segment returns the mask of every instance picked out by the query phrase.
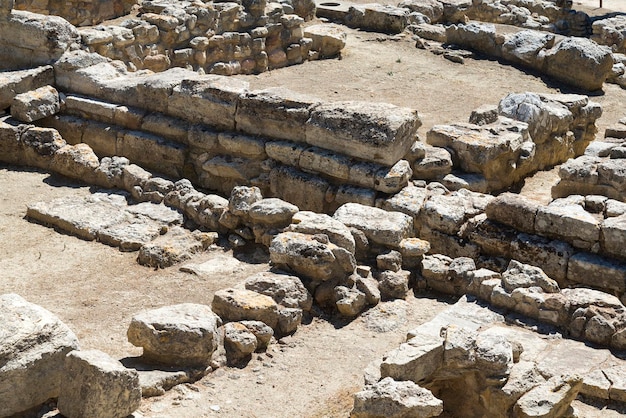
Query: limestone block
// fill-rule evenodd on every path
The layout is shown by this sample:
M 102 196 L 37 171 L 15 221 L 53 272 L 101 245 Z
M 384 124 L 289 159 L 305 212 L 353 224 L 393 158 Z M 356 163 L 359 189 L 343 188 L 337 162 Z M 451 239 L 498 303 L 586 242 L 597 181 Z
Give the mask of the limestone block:
M 245 326 L 249 331 L 253 333 L 257 340 L 257 349 L 265 349 L 269 344 L 274 334 L 273 329 L 261 321 L 256 321 L 248 320 L 246 321 L 239 321 L 239 323 Z
M 613 62 L 610 49 L 605 46 L 601 46 L 586 38 L 571 37 L 565 39 L 546 52 L 544 60 L 544 70 L 548 75 L 573 86 L 584 90 L 593 91 L 601 89 L 604 82 L 611 72 Z
M 253 204 L 262 200 L 262 195 L 260 190 L 258 187 L 236 186 L 231 192 L 229 203 L 229 211 L 236 216 L 244 216 L 248 214 L 250 208 Z
M 97 122 L 85 122 L 83 133 L 81 137 L 81 142 L 83 142 L 91 147 L 97 155 L 104 156 L 113 156 L 118 154 L 117 147 L 117 141 L 118 135 L 124 135 L 119 130 L 109 124 Z
M 143 357 L 148 360 L 169 365 L 198 366 L 206 366 L 210 361 L 212 354 L 218 346 L 217 328 L 221 325 L 221 320 L 208 306 L 196 304 L 187 303 L 169 306 L 143 312 L 133 316 L 127 332 L 128 339 L 131 344 L 143 348 Z
M 442 25 L 423 23 L 415 25 L 410 29 L 418 36 L 423 39 L 432 40 L 437 42 L 446 43 L 447 39 L 446 27 Z
M 60 198 L 49 203 L 39 202 L 29 205 L 27 209 L 27 216 L 44 223 L 54 225 L 71 234 L 87 240 L 94 240 L 101 229 L 121 222 L 125 217 L 123 209 L 126 204 L 124 197 L 119 195 L 111 195 L 103 193 L 95 193 L 81 201 L 76 201 L 76 199 Z
M 346 44 L 347 34 L 341 27 L 331 24 L 323 24 L 321 25 L 315 25 L 307 26 L 304 31 L 304 36 L 312 39 L 313 43 L 311 49 L 320 53 L 320 57 L 325 58 L 335 57 L 341 53 Z
M 375 191 L 370 189 L 343 184 L 337 187 L 333 200 L 331 203 L 331 210 L 347 203 L 356 203 L 368 206 L 375 206 L 377 195 Z
M 168 112 L 173 115 L 194 122 L 199 122 L 222 129 L 235 130 L 235 115 L 239 97 L 247 91 L 248 83 L 240 80 L 214 75 L 208 75 L 194 79 L 186 79 L 173 89 L 172 95 L 167 105 Z
M 62 414 L 69 418 L 75 418 L 87 416 L 106 418 L 126 417 L 139 408 L 141 400 L 141 390 L 137 371 L 125 368 L 121 363 L 103 352 L 96 350 L 88 350 L 86 351 L 73 351 L 67 355 L 65 363 L 65 376 L 59 397 L 57 407 Z
M 599 183 L 611 186 L 623 193 L 626 189 L 626 168 L 624 164 L 624 159 L 610 159 L 597 165 L 598 181 Z
M 290 224 L 293 216 L 298 212 L 298 207 L 280 199 L 274 198 L 266 198 L 253 203 L 250 207 L 248 214 L 253 221 L 261 223 L 270 226 L 284 227 Z
M 270 185 L 272 194 L 277 197 L 296 205 L 302 210 L 309 210 L 318 213 L 324 213 L 326 208 L 326 194 L 330 186 L 327 181 L 318 177 L 301 171 L 291 167 L 280 166 L 271 170 L 270 175 Z
M 383 300 L 404 299 L 408 293 L 409 287 L 410 272 L 405 270 L 400 270 L 396 272 L 389 270 L 383 272 L 378 276 L 380 294 Z
M 401 159 L 410 148 L 414 141 L 414 136 L 421 123 L 415 110 L 397 107 L 392 105 L 383 103 L 339 102 L 320 104 L 314 108 L 306 125 L 306 139 L 307 143 L 368 161 L 376 162 L 387 166 L 391 166 Z
M 407 185 L 413 173 L 409 162 L 405 160 L 400 160 L 390 168 L 386 167 L 381 168 L 375 175 L 375 184 L 374 189 L 381 192 L 391 194 L 398 192 Z
M 555 35 L 533 30 L 524 30 L 513 34 L 505 35 L 505 41 L 502 46 L 502 56 L 506 60 L 532 68 L 540 70 L 543 63 L 540 52 L 544 50 L 554 47 Z
M 276 330 L 278 325 L 279 316 L 278 311 L 278 306 L 274 300 L 270 297 L 250 290 L 227 288 L 216 292 L 213 299 L 212 306 L 212 310 L 225 321 L 257 320 L 266 324 Z
M 564 415 L 571 403 L 576 397 L 582 386 L 583 379 L 576 375 L 574 376 L 556 376 L 551 378 L 546 382 L 534 388 L 525 394 L 516 402 L 514 411 L 517 417 L 521 418 L 534 417 L 559 417 Z
M 387 5 L 383 5 L 375 3 L 351 6 L 345 20 L 348 26 L 365 30 L 386 33 L 398 33 L 402 32 L 408 23 L 409 10 L 404 8 Z
M 516 238 L 511 241 L 511 258 L 514 257 L 521 262 L 538 266 L 551 278 L 560 283 L 564 282 L 566 278 L 570 258 L 574 253 L 574 249 L 568 244 L 562 241 L 552 240 L 535 235 L 525 234 L 518 234 Z
M 117 154 L 126 157 L 131 161 L 147 168 L 174 178 L 180 178 L 183 171 L 183 167 L 185 163 L 186 149 L 184 145 L 166 140 L 157 136 L 138 131 L 128 131 L 118 138 L 117 149 Z
M 269 249 L 271 262 L 276 266 L 289 268 L 300 276 L 316 281 L 324 281 L 334 278 L 343 278 L 353 273 L 357 265 L 353 255 L 347 251 L 329 242 L 327 237 L 323 235 L 310 235 L 294 232 L 284 232 L 277 235 L 272 241 Z
M 402 0 L 397 7 L 406 8 L 414 12 L 418 12 L 428 17 L 432 24 L 439 23 L 443 16 L 443 6 L 442 2 L 435 0 Z
M 494 24 L 487 24 L 471 22 L 466 24 L 450 25 L 446 29 L 447 42 L 477 51 L 492 56 L 500 56 L 496 41 L 496 30 Z M 445 5 L 444 10 L 445 13 Z
M 230 322 L 224 325 L 224 344 L 229 361 L 234 363 L 246 358 L 257 349 L 258 344 L 256 336 L 244 325 L 238 322 Z
M 430 391 L 410 381 L 402 382 L 395 381 L 390 378 L 386 378 L 375 384 L 367 387 L 362 391 L 355 394 L 354 407 L 351 413 L 350 418 L 367 418 L 382 417 L 397 418 L 410 416 L 421 417 L 431 417 L 440 415 L 443 411 L 443 402 L 435 397 Z
M 40 306 L 28 302 L 16 294 L 5 294 L 0 296 L 0 336 L 0 350 L 3 354 L 0 364 L 0 396 L 3 400 L 0 404 L 0 416 L 11 416 L 35 407 L 51 398 L 58 397 L 61 388 L 65 357 L 68 352 L 78 348 L 78 341 L 74 333 L 54 315 Z
M 451 258 L 444 255 L 438 254 L 424 256 L 422 263 L 422 268 L 421 273 L 423 277 L 427 279 L 438 280 L 447 280 L 449 276 L 449 266 L 452 261 Z
M 7 109 L 11 104 L 15 95 L 38 89 L 38 88 L 54 84 L 54 75 L 53 68 L 48 65 L 31 69 L 16 71 L 9 71 L 0 73 L 0 109 Z
M 603 368 L 602 371 L 611 383 L 611 387 L 609 389 L 609 399 L 618 401 L 623 403 L 626 399 L 626 371 L 620 366 L 613 366 L 615 367 Z
M 435 230 L 451 235 L 457 234 L 464 223 L 475 211 L 462 196 L 456 195 L 431 195 L 425 203 L 420 215 L 421 224 Z
M 589 249 L 600 240 L 600 223 L 598 219 L 584 209 L 582 206 L 574 204 L 570 205 L 551 204 L 547 206 L 542 206 L 538 209 L 535 222 L 535 230 L 538 234 L 553 238 L 560 239 L 569 242 L 575 247 Z
M 88 182 L 95 180 L 94 172 L 99 167 L 100 163 L 97 157 L 89 146 L 85 144 L 78 144 L 74 146 L 67 145 L 59 149 L 54 155 L 50 164 L 50 169 L 55 172 L 67 177 L 77 179 Z
M 384 200 L 381 208 L 388 211 L 393 211 L 405 213 L 413 218 L 415 227 L 419 229 L 418 217 L 429 194 L 427 189 L 422 187 L 417 187 L 411 184 L 410 184 L 389 198 Z
M 249 136 L 227 133 L 219 133 L 217 137 L 219 146 L 230 154 L 252 159 L 266 159 L 265 147 L 265 143 L 263 139 Z
M 301 280 L 296 276 L 271 272 L 261 272 L 247 278 L 245 282 L 245 288 L 252 291 L 272 297 L 277 304 L 290 308 L 299 308 L 305 311 L 309 311 L 312 306 L 312 296 L 304 286 Z
M 562 293 L 565 297 L 573 310 L 581 308 L 586 308 L 590 306 L 600 307 L 602 308 L 623 309 L 623 305 L 617 297 L 598 290 L 582 288 L 574 288 L 572 289 L 563 289 Z
M 313 235 L 320 234 L 326 235 L 331 243 L 343 248 L 352 253 L 355 253 L 355 240 L 347 226 L 341 222 L 325 214 L 320 214 L 309 211 L 301 211 L 293 215 L 292 219 L 292 223 L 288 228 L 290 231 Z
M 555 281 L 551 279 L 539 268 L 531 265 L 519 263 L 519 262 L 512 259 L 506 271 L 502 273 L 502 285 L 508 292 L 512 292 L 515 289 L 519 288 L 540 287 L 545 293 L 558 293 L 560 290 L 558 285 Z
M 524 148 L 529 140 L 526 124 L 506 118 L 499 118 L 495 123 L 481 126 L 464 123 L 459 123 L 451 125 L 436 125 L 428 132 L 427 142 L 433 146 L 444 147 L 453 150 L 460 168 L 465 172 L 482 174 L 495 188 L 508 186 L 519 179 L 520 175 L 513 174 L 524 158 L 530 157 Z M 507 184 L 505 177 L 510 177 Z
M 11 113 L 12 117 L 20 121 L 27 122 L 31 122 L 51 116 L 60 111 L 60 105 L 59 94 L 55 88 L 50 86 L 44 86 L 32 91 L 16 95 L 11 104 Z
M 169 117 L 160 113 L 150 113 L 142 117 L 141 130 L 179 143 L 186 144 L 188 136 L 189 126 L 187 123 L 176 118 Z
M 266 142 L 265 151 L 269 157 L 284 164 L 297 167 L 303 152 L 307 147 L 305 146 L 286 141 Z
M 342 181 L 348 180 L 351 163 L 350 159 L 340 154 L 337 154 L 331 151 L 315 147 L 311 147 L 303 151 L 300 156 L 299 163 L 300 168 L 305 171 L 321 173 Z
M 487 205 L 485 212 L 488 218 L 495 221 L 512 227 L 522 232 L 534 233 L 535 221 L 535 217 L 540 204 L 517 194 L 509 193 L 503 193 L 498 196 Z
M 332 217 L 341 222 L 347 226 L 356 228 L 362 231 L 370 241 L 392 248 L 398 248 L 400 243 L 403 239 L 411 237 L 413 229 L 413 221 L 411 217 L 399 212 L 388 212 L 384 210 L 353 203 L 348 203 L 341 206 Z
M 343 286 L 337 286 L 334 290 L 336 303 L 335 304 L 340 314 L 346 317 L 354 317 L 360 314 L 367 304 L 367 299 L 366 294 L 355 288 L 350 288 Z
M 309 117 L 311 108 L 321 102 L 317 98 L 297 93 L 281 87 L 249 92 L 240 96 L 235 119 L 238 130 L 254 135 L 258 135 L 298 142 L 305 142 L 305 124 Z
M 602 224 L 601 241 L 602 248 L 606 254 L 622 259 L 626 259 L 626 215 L 619 216 L 605 219 Z
M 41 65 L 51 64 L 57 60 L 72 46 L 80 43 L 80 37 L 75 27 L 59 16 L 46 16 L 25 11 L 15 10 L 5 19 L 0 20 L 0 37 L 5 41 L 4 46 L 0 54 L 0 69 L 32 68 Z
M 429 378 L 443 365 L 444 355 L 443 337 L 421 334 L 412 338 L 395 349 L 387 353 L 381 365 L 381 377 L 390 377 L 396 380 L 409 380 L 418 383 Z
M 94 99 L 73 95 L 67 95 L 65 98 L 65 104 L 64 113 L 66 113 L 88 119 L 102 122 L 111 123 L 114 121 L 114 116 L 117 105 Z
M 356 280 L 356 288 L 360 291 L 365 294 L 367 304 L 371 305 L 375 305 L 379 303 L 381 299 L 381 295 L 378 281 L 370 276 L 365 277 L 358 277 Z
M 604 399 L 609 399 L 609 390 L 611 386 L 611 381 L 608 380 L 603 370 L 597 369 L 583 376 L 583 383 L 579 393 L 593 398 Z
M 568 265 L 567 275 L 567 279 L 572 282 L 585 284 L 595 288 L 599 288 L 607 290 L 613 290 L 621 293 L 626 290 L 626 265 L 623 263 L 616 263 L 594 254 L 584 252 L 580 252 L 570 257 Z
M 157 268 L 164 268 L 189 259 L 194 254 L 204 250 L 214 243 L 217 238 L 217 233 L 213 232 L 212 233 L 196 231 L 192 232 L 178 226 L 168 228 L 168 233 L 160 236 L 149 243 L 145 244 L 140 248 L 137 260 L 141 265 Z
M 453 166 L 452 157 L 449 151 L 441 147 L 425 146 L 425 157 L 421 159 L 416 160 L 413 166 L 413 177 L 417 179 L 432 180 L 442 178 L 448 174 L 450 174 Z
M 376 266 L 380 271 L 389 270 L 396 272 L 400 270 L 402 266 L 402 256 L 400 252 L 394 250 L 390 250 L 377 255 L 376 258 Z

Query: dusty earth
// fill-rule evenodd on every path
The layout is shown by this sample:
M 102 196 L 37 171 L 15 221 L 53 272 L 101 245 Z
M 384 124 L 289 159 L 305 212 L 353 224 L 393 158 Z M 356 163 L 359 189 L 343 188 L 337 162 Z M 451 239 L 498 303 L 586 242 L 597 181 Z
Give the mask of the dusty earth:
M 75 331 L 84 349 L 100 349 L 117 358 L 140 355 L 141 351 L 126 341 L 126 329 L 133 315 L 144 309 L 185 302 L 210 304 L 215 290 L 234 285 L 254 273 L 268 268 L 266 254 L 257 249 L 235 254 L 217 246 L 209 252 L 197 256 L 190 262 L 199 263 L 226 255 L 238 257 L 242 262 L 206 278 L 182 272 L 176 267 L 154 270 L 137 265 L 135 254 L 65 235 L 25 219 L 26 205 L 39 200 L 47 201 L 60 196 L 82 196 L 91 192 L 88 186 L 70 183 L 66 179 L 25 168 L 0 166 L 0 293 L 16 293 L 56 314 Z M 367 364 L 403 341 L 406 331 L 429 319 L 453 301 L 422 294 L 409 296 L 407 300 L 381 304 L 349 324 L 337 318 L 313 317 L 292 336 L 271 345 L 267 353 L 255 355 L 246 368 L 221 368 L 195 384 L 179 386 L 162 397 L 145 399 L 136 415 L 147 417 L 346 417 L 351 407 L 352 394 L 362 386 L 362 373 Z M 416 49 L 410 36 L 389 37 L 384 35 L 348 30 L 348 43 L 341 59 L 311 62 L 254 76 L 242 76 L 255 88 L 282 86 L 328 100 L 363 100 L 388 102 L 417 109 L 422 119 L 421 138 L 435 124 L 467 120 L 472 109 L 484 104 L 495 104 L 509 92 L 571 92 L 565 88 L 519 69 L 487 59 L 468 59 L 464 65 L 453 63 L 428 51 Z M 604 92 L 593 97 L 605 109 L 599 123 L 599 133 L 625 115 L 626 91 L 606 83 Z M 522 192 L 541 200 L 549 199 L 549 189 L 556 179 L 556 169 L 531 178 Z M 595 14 L 609 13 L 607 9 L 598 9 L 598 1 L 584 0 L 585 10 Z M 616 0 L 604 0 L 605 7 L 626 8 Z

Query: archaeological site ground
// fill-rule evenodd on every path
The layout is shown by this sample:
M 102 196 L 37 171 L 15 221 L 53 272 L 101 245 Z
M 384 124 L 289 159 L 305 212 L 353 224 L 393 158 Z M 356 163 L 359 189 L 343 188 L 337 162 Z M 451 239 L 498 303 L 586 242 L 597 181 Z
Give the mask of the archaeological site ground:
M 378 2 L 330 0 L 111 0 L 0 0 L 0 417 L 92 418 L 231 417 L 267 418 L 552 417 L 617 417 L 626 415 L 626 7 L 621 0 L 411 0 Z

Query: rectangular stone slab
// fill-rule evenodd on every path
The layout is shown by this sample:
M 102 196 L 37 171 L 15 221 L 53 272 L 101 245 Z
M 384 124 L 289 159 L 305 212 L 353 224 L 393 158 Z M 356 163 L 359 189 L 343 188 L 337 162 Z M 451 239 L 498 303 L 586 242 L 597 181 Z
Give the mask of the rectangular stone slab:
M 388 166 L 392 166 L 406 154 L 415 140 L 415 134 L 421 123 L 416 110 L 398 107 L 390 104 L 349 101 L 320 104 L 313 109 L 310 117 L 306 123 L 306 143 L 354 157 Z

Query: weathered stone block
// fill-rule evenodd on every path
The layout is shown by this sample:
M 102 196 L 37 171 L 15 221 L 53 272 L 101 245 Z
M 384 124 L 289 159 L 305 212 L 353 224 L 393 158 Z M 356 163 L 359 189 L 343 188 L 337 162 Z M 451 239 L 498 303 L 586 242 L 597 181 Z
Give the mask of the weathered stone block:
M 399 212 L 388 212 L 384 210 L 353 203 L 347 203 L 339 208 L 332 217 L 341 222 L 347 226 L 356 228 L 362 231 L 370 241 L 392 248 L 398 248 L 402 240 L 411 236 L 413 231 L 413 219 L 409 216 Z
M 126 368 L 118 361 L 98 350 L 90 350 L 86 351 L 74 351 L 68 354 L 65 361 L 65 377 L 62 384 L 57 406 L 60 412 L 68 418 L 76 418 L 88 416 L 103 418 L 111 418 L 126 417 L 138 409 L 141 401 L 141 389 L 138 375 L 136 370 Z
M 58 397 L 61 389 L 65 357 L 68 352 L 78 348 L 78 341 L 74 333 L 53 314 L 41 307 L 28 302 L 16 294 L 5 294 L 0 297 L 0 336 L 0 350 L 2 357 L 0 364 L 0 416 L 11 416 L 37 406 L 50 398 Z
M 622 263 L 616 263 L 599 256 L 585 252 L 581 252 L 570 257 L 567 272 L 567 279 L 575 283 L 581 283 L 596 288 L 616 291 L 620 293 L 626 291 L 626 266 Z
M 401 159 L 410 148 L 414 141 L 415 134 L 421 123 L 415 110 L 397 107 L 392 105 L 383 103 L 339 102 L 318 105 L 312 111 L 306 126 L 306 143 L 365 160 L 379 163 L 387 166 L 391 166 Z
M 60 108 L 60 101 L 58 92 L 54 87 L 48 86 L 44 86 L 32 91 L 16 95 L 11 104 L 11 114 L 13 118 L 25 122 L 31 122 L 51 116 L 59 112 Z
M 7 109 L 11 104 L 15 95 L 31 91 L 44 86 L 54 84 L 54 75 L 53 68 L 48 65 L 26 70 L 14 71 L 9 71 L 0 73 L 0 109 Z
M 265 90 L 249 92 L 240 97 L 235 119 L 238 130 L 254 135 L 260 135 L 297 142 L 305 142 L 306 138 L 305 131 L 305 124 L 310 115 L 310 109 L 320 102 L 317 98 L 300 94 L 284 88 L 273 88 Z
M 217 330 L 221 324 L 221 320 L 208 306 L 196 304 L 187 303 L 146 311 L 138 314 L 133 317 L 127 332 L 128 339 L 131 344 L 143 348 L 143 357 L 147 360 L 169 365 L 180 366 L 206 366 L 210 362 L 212 354 L 219 344 Z
M 248 83 L 237 79 L 213 75 L 209 75 L 194 79 L 186 79 L 173 89 L 171 97 L 167 104 L 168 113 L 193 122 L 199 122 L 226 130 L 235 130 L 235 115 L 239 98 L 248 88 Z
M 602 224 L 601 241 L 602 249 L 609 255 L 623 259 L 626 259 L 626 215 L 622 215 L 617 217 L 607 218 Z

